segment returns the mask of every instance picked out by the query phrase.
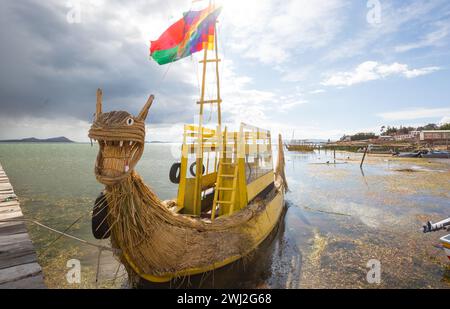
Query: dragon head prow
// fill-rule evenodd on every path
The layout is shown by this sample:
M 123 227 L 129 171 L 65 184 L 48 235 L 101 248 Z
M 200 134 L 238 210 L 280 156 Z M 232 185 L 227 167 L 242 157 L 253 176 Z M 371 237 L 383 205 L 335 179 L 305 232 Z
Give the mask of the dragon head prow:
M 102 112 L 102 92 L 100 88 L 97 91 L 97 102 L 95 119 L 89 131 L 88 137 L 98 142 L 99 148 L 95 168 L 95 174 L 98 181 L 106 185 L 113 185 L 119 183 L 126 178 L 133 171 L 143 152 L 145 141 L 145 120 L 155 97 L 151 94 L 138 116 L 134 116 L 127 112 L 123 111 L 113 111 L 105 113 Z

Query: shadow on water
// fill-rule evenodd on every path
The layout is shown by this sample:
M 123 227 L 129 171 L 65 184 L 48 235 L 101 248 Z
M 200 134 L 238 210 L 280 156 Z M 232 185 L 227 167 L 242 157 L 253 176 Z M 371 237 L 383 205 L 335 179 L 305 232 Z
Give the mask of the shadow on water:
M 289 205 L 286 205 L 281 216 L 279 223 L 265 241 L 252 253 L 248 256 L 229 265 L 204 274 L 175 279 L 170 282 L 162 284 L 151 283 L 146 281 L 142 281 L 137 288 L 205 288 L 282 288 L 291 287 L 293 283 L 298 285 L 293 278 L 297 280 L 300 276 L 301 264 L 301 256 L 294 243 L 292 243 L 286 233 L 286 214 L 289 209 Z

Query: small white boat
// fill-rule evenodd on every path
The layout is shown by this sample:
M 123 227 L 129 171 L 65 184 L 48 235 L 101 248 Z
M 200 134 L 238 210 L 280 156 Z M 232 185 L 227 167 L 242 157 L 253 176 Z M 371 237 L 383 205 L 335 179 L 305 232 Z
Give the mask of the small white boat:
M 450 259 L 450 234 L 445 236 L 440 239 L 441 243 L 448 258 Z
M 450 231 L 450 218 L 447 218 L 447 219 L 440 221 L 436 223 L 432 223 L 431 221 L 427 222 L 427 224 L 423 226 L 423 232 L 426 233 L 435 232 L 445 230 Z M 440 238 L 440 240 L 443 248 L 448 258 L 450 259 L 450 234 Z

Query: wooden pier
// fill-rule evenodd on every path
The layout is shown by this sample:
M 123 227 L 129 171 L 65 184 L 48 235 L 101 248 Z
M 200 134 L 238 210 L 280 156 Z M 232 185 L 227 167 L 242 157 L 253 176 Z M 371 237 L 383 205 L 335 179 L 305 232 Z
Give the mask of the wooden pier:
M 0 222 L 0 289 L 15 289 L 19 288 L 29 289 L 46 288 L 43 277 L 42 270 L 37 261 L 37 256 L 33 245 L 24 222 Z M 17 198 L 6 174 L 0 163 L 0 220 L 15 219 L 22 219 L 23 215 Z

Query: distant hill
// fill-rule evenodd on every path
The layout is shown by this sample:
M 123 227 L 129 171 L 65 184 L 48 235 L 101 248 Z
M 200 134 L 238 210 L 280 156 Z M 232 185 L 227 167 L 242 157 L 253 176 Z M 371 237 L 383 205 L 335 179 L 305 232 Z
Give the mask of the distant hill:
M 45 139 L 39 139 L 32 137 L 30 138 L 19 139 L 5 140 L 0 140 L 0 143 L 73 143 L 75 142 L 65 137 L 57 137 Z

